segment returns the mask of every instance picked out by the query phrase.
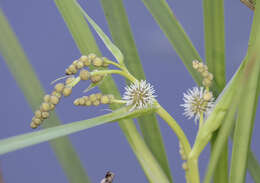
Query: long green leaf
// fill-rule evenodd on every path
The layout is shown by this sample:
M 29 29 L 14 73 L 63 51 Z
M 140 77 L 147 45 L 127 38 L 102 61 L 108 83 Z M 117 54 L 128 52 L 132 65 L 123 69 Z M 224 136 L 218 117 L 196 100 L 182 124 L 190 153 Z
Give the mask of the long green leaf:
M 122 0 L 103 0 L 101 1 L 111 34 L 112 37 L 115 43 L 122 51 L 124 55 L 125 59 L 125 63 L 128 69 L 138 80 L 145 79 L 145 75 L 142 66 L 137 50 L 128 20 Z M 148 146 L 162 168 L 170 180 L 172 181 L 171 173 L 167 159 L 165 150 L 160 131 L 155 114 L 143 116 L 138 118 L 139 125 L 145 141 Z
M 222 0 L 215 1 L 207 0 L 203 0 L 204 20 L 204 32 L 205 44 L 206 62 L 210 72 L 214 75 L 214 79 L 217 86 L 221 91 L 224 88 L 225 84 L 225 40 L 224 17 L 224 1 Z M 218 183 L 219 182 L 225 183 L 228 182 L 228 141 L 226 141 L 216 168 L 214 172 L 214 182 Z M 218 132 L 216 132 L 213 137 L 211 141 L 212 145 L 211 146 L 213 149 L 215 139 L 217 138 Z
M 19 86 L 23 92 L 31 107 L 34 111 L 39 106 L 42 101 L 42 97 L 44 96 L 44 91 L 24 52 L 14 34 L 4 15 L 0 9 L 0 46 L 0 51 Z M 51 141 L 50 143 L 70 182 L 86 183 L 90 182 L 83 167 L 72 145 L 67 137 L 64 137 L 59 139 Z M 55 126 L 60 124 L 58 117 L 56 115 L 52 114 L 50 119 L 45 122 L 44 128 Z
M 110 122 L 115 121 L 126 118 L 139 116 L 145 113 L 154 111 L 155 110 L 151 108 L 149 109 L 130 112 L 129 113 L 129 108 L 125 107 L 122 108 L 117 110 L 111 113 L 91 119 L 74 122 L 68 123 L 70 124 L 61 125 L 54 127 L 52 127 L 38 131 L 24 134 L 12 137 L 6 139 L 0 140 L 0 155 L 6 154 L 6 153 L 18 150 L 29 146 L 34 145 L 54 139 L 61 137 L 84 130 L 97 126 Z
M 232 151 L 232 155 L 230 173 L 230 183 L 242 183 L 245 179 L 246 169 L 251 140 L 252 132 L 254 124 L 254 120 L 258 101 L 258 97 L 259 81 L 260 77 L 259 73 L 260 69 L 260 55 L 259 51 L 260 45 L 260 4 L 256 4 L 256 7 L 253 26 L 251 34 L 250 39 L 252 45 L 248 48 L 248 57 L 250 64 L 245 70 L 244 73 L 245 77 L 243 79 L 241 84 L 247 89 L 243 94 L 244 95 L 239 105 L 238 116 L 234 134 L 234 141 Z
M 89 28 L 85 20 L 83 15 L 76 4 L 74 0 L 54 0 L 67 25 L 79 49 L 82 54 L 87 54 L 91 52 L 101 55 L 101 54 Z M 170 182 L 162 170 L 154 157 L 143 140 L 135 126 L 132 120 L 128 120 L 124 119 L 119 121 L 119 124 L 127 139 L 132 149 L 140 163 L 147 177 L 150 182 Z M 115 95 L 115 97 L 121 97 L 114 82 L 110 76 L 107 76 L 106 79 L 99 87 L 103 93 L 109 93 Z M 118 105 L 112 105 L 111 108 L 115 109 L 119 107 Z
M 251 150 L 249 152 L 247 166 L 253 179 L 254 179 L 255 183 L 260 183 L 260 167 L 256 158 Z

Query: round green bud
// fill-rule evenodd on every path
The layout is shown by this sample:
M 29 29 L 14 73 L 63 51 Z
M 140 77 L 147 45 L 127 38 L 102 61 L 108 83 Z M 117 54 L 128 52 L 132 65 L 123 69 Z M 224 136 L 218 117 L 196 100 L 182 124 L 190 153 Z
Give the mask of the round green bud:
M 42 118 L 45 119 L 49 117 L 49 112 L 42 112 Z
M 100 58 L 98 57 L 96 57 L 92 62 L 94 66 L 98 67 L 102 66 L 104 61 Z
M 63 91 L 63 94 L 65 97 L 70 95 L 72 92 L 72 88 L 70 87 L 65 87 Z
M 30 126 L 32 129 L 36 129 L 38 126 L 33 122 L 31 122 Z
M 101 81 L 103 78 L 103 76 L 101 75 L 94 75 L 90 77 L 90 78 L 93 83 L 97 83 Z
M 83 68 L 84 67 L 84 63 L 82 61 L 78 61 L 76 65 L 76 68 L 79 69 Z
M 80 106 L 85 105 L 85 100 L 82 96 L 82 98 L 79 98 L 79 105 L 82 105 Z
M 208 78 L 209 80 L 213 80 L 213 74 L 211 73 L 209 73 Z
M 63 83 L 59 83 L 55 85 L 55 91 L 59 93 L 61 93 L 62 92 L 64 88 L 64 84 Z
M 72 66 L 73 64 L 76 68 L 76 66 L 78 62 L 78 60 L 76 60 L 72 62 Z
M 204 86 L 209 87 L 211 84 L 211 80 L 210 80 L 207 78 L 205 78 L 202 83 L 203 83 Z
M 77 106 L 81 103 L 79 103 L 79 99 L 75 99 L 77 100 L 74 100 L 73 104 L 76 106 Z
M 96 54 L 92 53 L 91 52 L 88 56 L 89 59 L 92 60 L 93 60 L 97 57 Z
M 209 101 L 211 98 L 212 100 L 213 95 L 212 92 L 206 92 L 203 97 L 204 100 Z
M 196 69 L 197 70 L 199 65 L 199 61 L 197 60 L 193 60 L 192 64 L 194 69 Z
M 81 56 L 79 60 L 83 62 L 85 64 L 83 65 L 87 67 L 91 65 L 91 60 L 87 57 L 89 56 L 82 55 L 84 56 Z
M 41 117 L 41 112 L 42 111 L 38 110 L 36 111 L 35 112 L 35 117 L 37 118 L 41 118 L 42 116 Z
M 56 97 L 61 98 L 61 93 L 57 92 L 58 91 L 54 91 L 50 94 L 53 96 L 58 96 Z
M 182 167 L 186 172 L 188 170 L 188 166 L 186 162 L 185 161 L 182 165 Z
M 70 65 L 68 69 L 72 74 L 76 74 L 77 73 L 77 69 L 75 65 Z
M 50 101 L 50 97 L 52 96 L 48 95 L 45 95 L 44 98 L 44 102 L 49 103 Z
M 80 75 L 79 75 L 81 80 L 88 80 L 90 76 L 90 74 L 87 70 L 83 69 L 80 71 Z
M 51 96 L 50 101 L 50 103 L 55 105 L 59 103 L 59 98 L 56 96 Z
M 42 120 L 38 118 L 36 118 L 32 121 L 37 125 L 40 125 L 42 122 Z
M 96 96 L 97 99 L 100 100 L 102 96 L 102 94 L 101 93 L 97 93 Z
M 102 96 L 100 100 L 102 104 L 109 104 L 110 103 L 110 99 L 109 96 L 105 95 L 103 96 Z
M 52 110 L 56 107 L 55 106 L 54 104 L 50 104 L 50 110 Z
M 66 69 L 65 72 L 66 75 L 71 75 L 73 73 L 68 69 Z
M 92 104 L 93 103 L 89 100 L 85 101 L 85 103 L 86 106 L 91 106 Z
M 43 102 L 40 108 L 41 111 L 45 112 L 50 110 L 50 106 L 49 103 L 44 102 L 44 104 Z
M 95 102 L 93 101 L 97 100 L 96 94 L 92 94 L 89 96 L 89 100 L 92 102 Z
M 95 100 L 94 102 L 93 100 L 93 105 L 96 106 L 100 105 L 100 101 L 99 100 Z
M 209 74 L 209 73 L 206 69 L 203 73 L 202 71 L 202 75 L 205 79 Z
M 65 84 L 67 85 L 74 81 L 75 77 L 70 77 L 66 79 Z

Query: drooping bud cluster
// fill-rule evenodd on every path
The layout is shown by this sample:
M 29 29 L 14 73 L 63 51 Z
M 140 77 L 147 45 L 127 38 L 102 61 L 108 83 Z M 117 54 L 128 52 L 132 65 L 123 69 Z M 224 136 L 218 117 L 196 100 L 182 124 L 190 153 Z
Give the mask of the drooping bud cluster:
M 188 169 L 188 166 L 186 161 L 187 159 L 186 155 L 184 151 L 183 145 L 180 143 L 179 144 L 179 153 L 181 156 L 182 160 L 184 160 L 183 164 L 182 162 L 182 167 L 184 170 L 185 171 L 189 170 Z
M 56 105 L 58 104 L 63 94 L 64 97 L 69 96 L 72 92 L 72 88 L 67 86 L 62 83 L 59 83 L 55 85 L 54 90 L 51 94 L 52 95 L 45 95 L 43 99 L 43 102 L 38 110 L 35 111 L 35 114 L 33 118 L 32 119 L 30 126 L 34 129 L 41 125 L 44 120 L 45 119 L 49 117 L 49 112 L 55 109 Z M 66 80 L 66 84 L 68 82 L 69 78 Z M 72 80 L 72 78 L 69 79 Z
M 94 105 L 92 106 L 97 106 L 101 104 L 111 104 L 114 98 L 114 96 L 112 95 L 104 95 L 100 93 L 95 93 L 97 94 L 92 94 L 89 96 L 85 96 L 78 98 L 74 101 L 74 105 L 79 106 L 89 106 Z
M 203 78 L 203 84 L 205 87 L 209 87 L 212 83 L 213 78 L 213 74 L 208 71 L 208 67 L 204 64 L 203 63 L 198 61 L 199 60 L 193 60 L 192 64 L 194 69 L 198 71 L 201 75 Z
M 65 71 L 66 75 L 73 75 L 77 73 L 80 70 L 85 67 L 90 67 L 88 66 L 92 65 L 96 67 L 107 67 L 108 65 L 107 61 L 106 63 L 107 58 L 103 57 L 99 57 L 97 56 L 93 53 L 92 53 L 87 56 L 84 55 L 79 58 L 79 59 L 74 61 Z

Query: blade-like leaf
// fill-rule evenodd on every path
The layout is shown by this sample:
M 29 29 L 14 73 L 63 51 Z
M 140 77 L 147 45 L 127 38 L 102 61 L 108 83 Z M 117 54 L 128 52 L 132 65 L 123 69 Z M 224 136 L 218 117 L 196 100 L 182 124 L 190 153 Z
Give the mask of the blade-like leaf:
M 154 111 L 154 108 L 150 108 L 148 109 L 130 112 L 129 113 L 129 108 L 125 107 L 122 108 L 117 110 L 111 113 L 91 119 L 74 122 L 64 125 L 60 125 L 55 127 L 51 127 L 46 129 L 35 132 L 29 133 L 24 134 L 1 140 L 0 141 L 0 155 L 6 154 L 6 153 L 21 149 L 29 146 L 34 145 L 54 139 L 61 137 L 84 130 L 110 122 L 115 121 L 122 119 L 131 117 L 135 117 L 146 113 Z
M 254 179 L 255 183 L 260 183 L 260 167 L 256 158 L 251 150 L 249 152 L 247 166 L 253 179 Z
M 106 46 L 114 56 L 120 64 L 124 64 L 124 57 L 119 48 L 115 45 L 112 42 L 109 38 L 95 22 L 82 8 L 77 2 L 76 0 L 75 1 L 75 2 L 81 12 L 91 25 L 95 30 Z
M 244 76 L 241 84 L 247 90 L 243 92 L 243 96 L 239 105 L 238 116 L 236 125 L 234 133 L 234 139 L 232 151 L 232 155 L 230 173 L 230 183 L 240 183 L 244 182 L 245 178 L 247 162 L 248 155 L 250 147 L 251 137 L 254 124 L 254 120 L 258 101 L 258 95 L 259 85 L 258 87 L 260 77 L 259 73 L 260 69 L 260 54 L 258 50 L 260 49 L 260 4 L 256 4 L 254 20 L 253 26 L 250 38 L 251 45 L 248 49 L 248 54 L 249 66 L 245 68 L 244 72 Z
M 79 9 L 78 5 L 75 4 L 74 0 L 54 0 L 67 25 L 79 49 L 82 54 L 87 54 L 91 52 L 101 55 L 97 45 L 86 22 L 82 13 Z M 140 163 L 147 177 L 150 182 L 171 182 L 167 178 L 165 174 L 161 169 L 156 160 L 144 142 L 132 120 L 125 119 L 118 122 L 127 139 L 132 149 Z M 111 77 L 112 76 L 107 76 L 106 81 L 102 83 L 99 87 L 103 93 L 113 94 L 119 99 L 120 95 L 114 82 Z M 118 105 L 111 105 L 111 109 L 115 109 L 119 107 Z
M 132 34 L 130 25 L 129 25 L 127 16 L 122 0 L 103 0 L 101 1 L 112 37 L 115 43 L 122 51 L 124 55 L 125 59 L 125 63 L 128 69 L 138 80 L 145 79 L 145 75 L 142 66 Z M 170 180 L 172 180 L 171 173 L 168 163 L 166 154 L 159 127 L 155 115 L 151 114 L 152 115 L 143 116 L 138 118 L 139 125 L 145 141 L 148 146 L 162 168 Z
M 7 65 L 25 96 L 34 111 L 40 104 L 44 95 L 43 89 L 25 54 L 8 23 L 1 10 L 0 11 L 0 36 L 0 51 L 2 55 L 5 60 Z M 50 141 L 50 143 L 70 182 L 88 183 L 89 180 L 83 167 L 72 145 L 67 137 L 64 137 L 56 140 Z M 50 119 L 46 121 L 44 126 L 45 128 L 55 126 L 60 124 L 58 117 L 54 114 L 52 114 Z
M 221 91 L 224 88 L 225 84 L 225 44 L 224 13 L 224 4 L 223 0 L 214 1 L 208 0 L 203 0 L 204 20 L 204 31 L 205 45 L 206 61 L 209 71 L 214 75 L 214 79 L 217 86 Z M 225 183 L 228 182 L 228 141 L 226 141 L 220 157 L 219 161 L 217 161 L 217 166 L 214 172 L 214 182 L 218 183 L 219 182 Z M 213 148 L 215 139 L 218 137 L 218 131 L 213 136 L 211 143 L 212 143 L 211 147 Z

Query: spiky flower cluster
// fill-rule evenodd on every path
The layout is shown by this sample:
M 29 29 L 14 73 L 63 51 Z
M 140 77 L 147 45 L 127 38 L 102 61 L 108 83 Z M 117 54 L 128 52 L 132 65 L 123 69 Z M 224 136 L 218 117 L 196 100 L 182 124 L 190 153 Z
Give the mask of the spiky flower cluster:
M 203 63 L 198 61 L 199 60 L 193 60 L 192 65 L 193 63 L 193 68 L 199 72 L 203 78 L 203 84 L 206 88 L 207 87 L 211 86 L 213 78 L 213 74 L 208 71 L 208 67 L 204 64 Z
M 50 95 L 45 95 L 43 99 L 43 102 L 38 110 L 35 111 L 35 114 L 33 118 L 32 119 L 30 126 L 34 129 L 41 125 L 44 120 L 45 119 L 49 117 L 49 112 L 55 109 L 56 106 L 59 102 L 62 95 L 65 96 L 65 97 L 70 95 L 72 91 L 72 88 L 62 83 L 59 83 L 55 85 L 54 90 Z
M 112 95 L 104 95 L 100 93 L 95 93 L 97 94 L 92 94 L 89 96 L 85 96 L 78 98 L 74 101 L 74 105 L 79 106 L 90 106 L 92 105 L 97 106 L 101 104 L 108 104 L 112 103 L 112 102 L 114 98 L 114 96 Z
M 141 82 L 137 81 L 135 82 L 130 85 L 125 87 L 125 92 L 123 96 L 123 100 L 125 100 L 127 106 L 134 106 L 129 110 L 131 111 L 135 109 L 143 109 L 148 107 L 154 104 L 156 95 L 154 95 L 155 91 L 152 85 L 144 80 L 139 81 Z
M 187 93 L 184 93 L 184 97 L 183 98 L 184 102 L 185 103 L 180 106 L 184 107 L 184 112 L 183 114 L 190 119 L 193 117 L 195 118 L 195 122 L 199 119 L 201 115 L 205 115 L 213 108 L 214 104 L 214 99 L 212 93 L 206 90 L 202 87 L 198 88 L 199 87 L 193 87 L 193 88 L 188 90 Z

